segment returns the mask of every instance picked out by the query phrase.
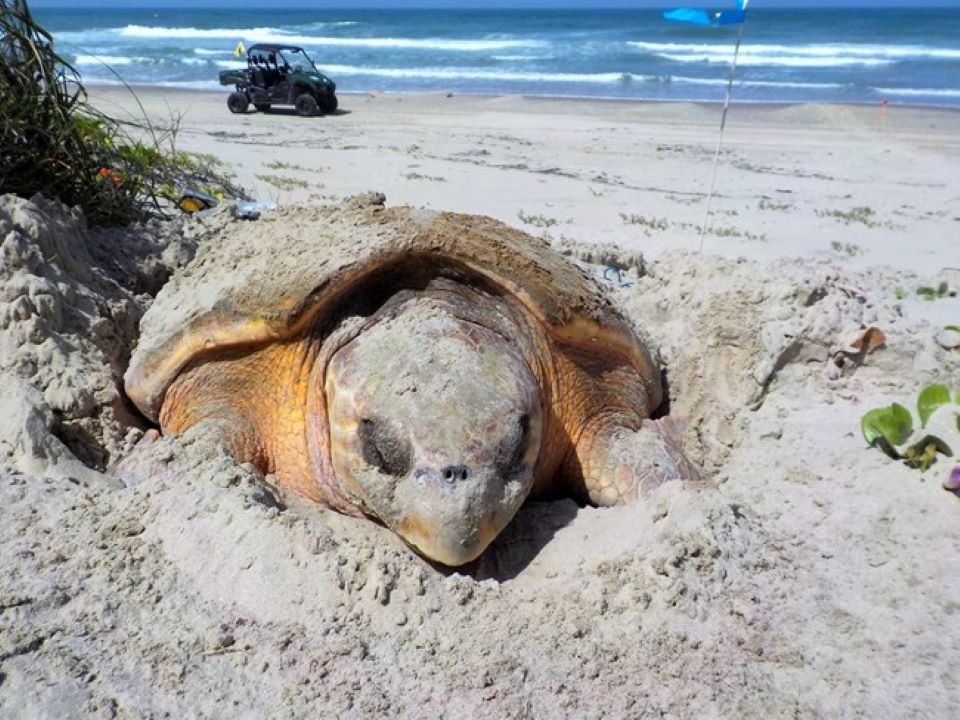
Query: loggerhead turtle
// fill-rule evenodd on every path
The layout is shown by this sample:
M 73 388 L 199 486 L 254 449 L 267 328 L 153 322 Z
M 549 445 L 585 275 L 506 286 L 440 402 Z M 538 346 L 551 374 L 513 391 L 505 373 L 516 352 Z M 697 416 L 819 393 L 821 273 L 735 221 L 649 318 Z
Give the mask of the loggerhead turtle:
M 125 377 L 127 395 L 167 434 L 179 434 L 196 425 L 216 436 L 235 458 L 274 475 L 278 484 L 341 512 L 378 519 L 426 557 L 453 567 L 475 559 L 507 524 L 527 497 L 564 494 L 604 506 L 634 501 L 664 480 L 696 475 L 679 450 L 678 434 L 668 422 L 647 420 L 662 399 L 660 373 L 646 347 L 587 274 L 539 240 L 490 218 L 383 206 L 383 195 L 370 195 L 331 209 L 281 211 L 256 223 L 234 222 L 206 245 L 188 267 L 164 288 L 142 320 L 142 335 Z

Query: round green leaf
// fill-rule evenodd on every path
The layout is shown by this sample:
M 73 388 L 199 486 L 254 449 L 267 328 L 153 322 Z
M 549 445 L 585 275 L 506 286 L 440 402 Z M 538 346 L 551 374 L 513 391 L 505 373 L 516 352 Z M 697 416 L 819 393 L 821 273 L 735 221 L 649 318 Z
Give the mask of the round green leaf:
M 930 416 L 935 410 L 941 406 L 951 402 L 949 389 L 945 385 L 939 384 L 934 384 L 926 387 L 919 393 L 917 404 L 917 409 L 920 420 L 921 427 L 925 427 Z
M 879 424 L 880 417 L 887 413 L 889 409 L 885 407 L 883 408 L 876 408 L 867 412 L 861 419 L 861 429 L 864 439 L 871 448 L 882 435 Z
M 905 443 L 912 431 L 912 416 L 906 408 L 894 402 L 890 406 L 872 409 L 866 413 L 861 420 L 861 430 L 865 440 L 872 447 L 877 445 L 889 455 L 895 458 L 900 456 L 894 447 Z
M 890 444 L 895 446 L 904 444 L 912 432 L 912 417 L 909 411 L 903 406 L 897 403 L 892 403 L 889 408 L 889 413 L 881 417 L 880 422 L 880 429 L 883 436 Z

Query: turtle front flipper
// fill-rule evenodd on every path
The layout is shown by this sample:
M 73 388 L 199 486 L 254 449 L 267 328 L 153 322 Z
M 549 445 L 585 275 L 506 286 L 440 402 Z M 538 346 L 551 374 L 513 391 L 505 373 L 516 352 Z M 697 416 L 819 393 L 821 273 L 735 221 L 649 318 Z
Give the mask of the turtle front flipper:
M 254 349 L 242 348 L 223 350 L 218 355 L 196 361 L 173 380 L 164 396 L 158 419 L 163 434 L 177 436 L 191 430 L 220 445 L 240 464 L 249 463 L 262 473 L 275 475 L 279 484 L 315 501 L 323 501 L 318 477 L 309 455 L 306 436 L 307 388 L 314 355 L 309 340 L 278 343 Z
M 599 506 L 611 506 L 631 503 L 647 495 L 664 482 L 671 480 L 700 480 L 699 472 L 681 450 L 681 427 L 668 417 L 657 420 L 644 420 L 639 430 L 615 426 L 605 427 L 591 437 L 582 438 L 577 450 L 586 492 L 591 502 Z

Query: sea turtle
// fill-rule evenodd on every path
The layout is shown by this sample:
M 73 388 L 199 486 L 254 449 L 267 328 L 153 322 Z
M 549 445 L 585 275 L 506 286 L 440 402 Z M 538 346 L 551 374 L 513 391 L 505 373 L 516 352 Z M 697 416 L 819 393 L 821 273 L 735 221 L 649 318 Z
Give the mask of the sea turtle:
M 648 420 L 662 402 L 661 374 L 644 344 L 587 273 L 540 240 L 486 217 L 384 206 L 382 194 L 353 199 L 340 208 L 281 210 L 255 223 L 230 222 L 202 248 L 190 265 L 167 284 L 143 317 L 141 337 L 125 377 L 126 392 L 144 414 L 173 436 L 202 423 L 241 462 L 252 463 L 282 486 L 344 513 L 378 519 L 427 558 L 453 567 L 476 558 L 508 523 L 527 497 L 566 494 L 601 506 L 632 502 L 663 481 L 696 474 L 680 451 L 678 434 L 668 422 Z

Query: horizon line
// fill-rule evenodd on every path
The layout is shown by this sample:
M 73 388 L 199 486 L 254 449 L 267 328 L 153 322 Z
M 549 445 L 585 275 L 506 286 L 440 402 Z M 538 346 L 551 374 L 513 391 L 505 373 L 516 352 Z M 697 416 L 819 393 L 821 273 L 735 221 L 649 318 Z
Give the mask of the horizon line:
M 538 3 L 508 2 L 504 0 L 502 5 L 497 2 L 482 6 L 464 7 L 444 6 L 440 3 L 409 5 L 383 4 L 358 6 L 354 5 L 310 5 L 304 4 L 275 6 L 273 10 L 328 10 L 353 12 L 367 10 L 448 10 L 465 11 L 534 9 L 539 10 L 579 10 L 590 11 L 613 10 L 663 10 L 677 7 L 682 2 L 666 2 L 662 4 L 645 6 L 629 6 L 624 4 L 583 6 L 573 3 L 558 3 L 553 7 Z M 176 5 L 189 6 L 197 10 L 216 9 L 255 9 L 255 4 L 249 1 L 237 0 L 211 4 L 200 4 L 186 0 L 176 0 L 172 3 L 153 5 L 141 5 L 129 0 L 99 1 L 54 0 L 54 2 L 30 3 L 31 9 L 53 8 L 64 9 L 102 9 L 106 7 L 119 7 L 142 10 L 167 10 Z M 751 7 L 750 11 L 791 10 L 880 10 L 953 9 L 947 0 L 941 2 L 889 4 L 883 3 L 865 5 L 854 0 L 814 5 L 800 2 L 770 7 Z M 709 4 L 710 7 L 719 7 L 719 4 Z

